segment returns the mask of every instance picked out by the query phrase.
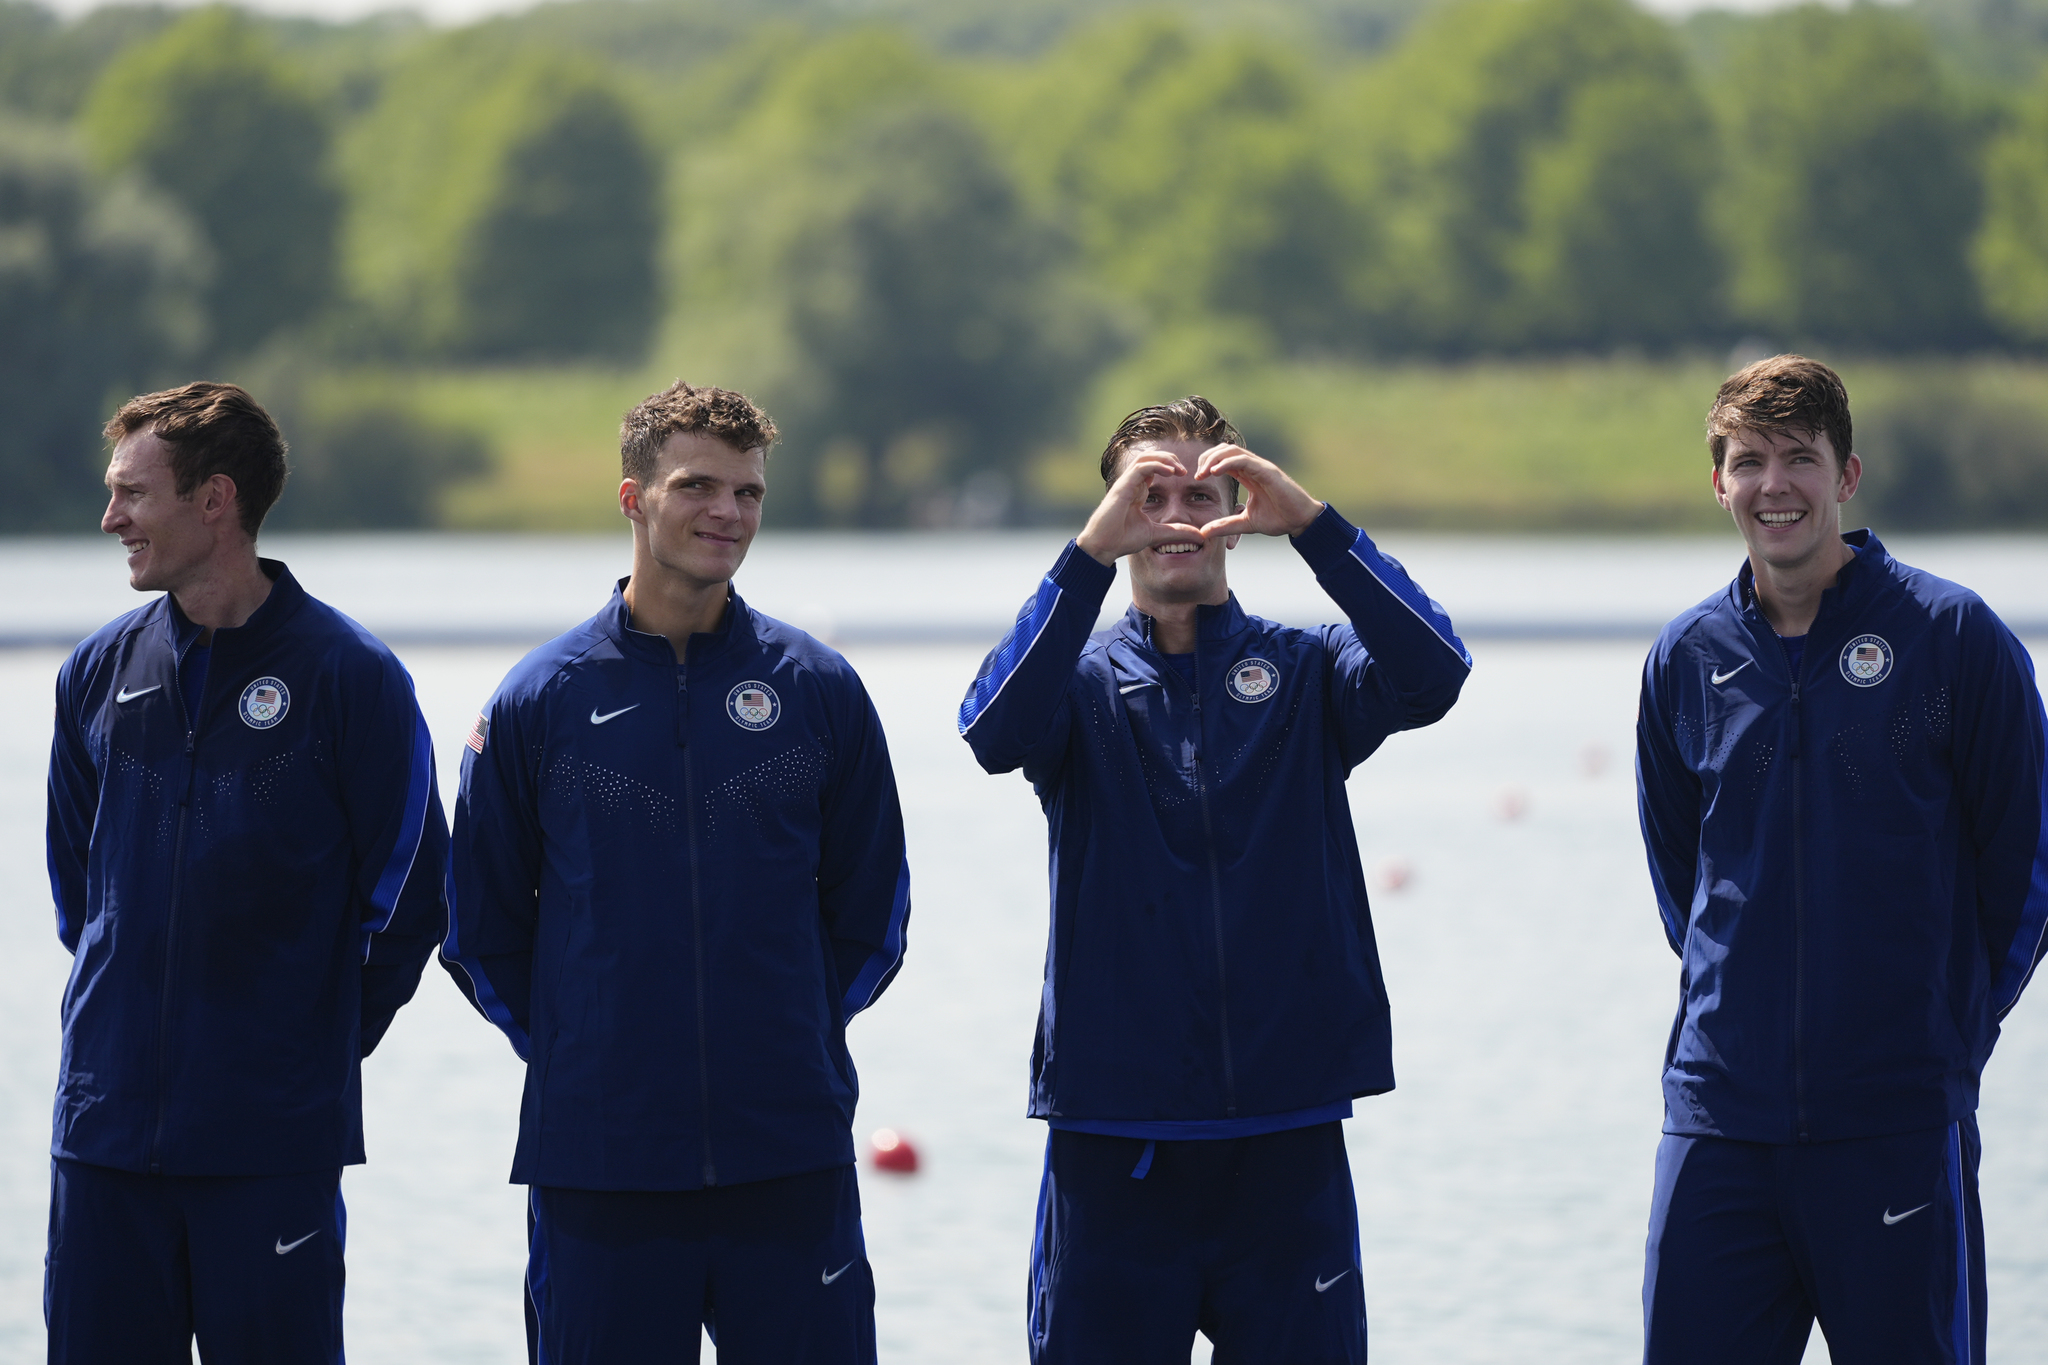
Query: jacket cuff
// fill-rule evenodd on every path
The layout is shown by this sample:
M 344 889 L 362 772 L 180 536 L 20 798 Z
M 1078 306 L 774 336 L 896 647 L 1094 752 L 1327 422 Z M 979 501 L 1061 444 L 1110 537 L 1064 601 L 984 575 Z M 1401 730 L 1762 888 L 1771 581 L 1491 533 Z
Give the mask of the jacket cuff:
M 1299 534 L 1290 538 L 1290 542 L 1308 565 L 1319 575 L 1334 565 L 1352 549 L 1360 532 L 1326 502 L 1321 513 Z
M 1106 595 L 1116 576 L 1115 566 L 1104 566 L 1079 547 L 1076 540 L 1071 539 L 1047 576 L 1061 589 L 1079 598 L 1092 598 L 1098 602 Z

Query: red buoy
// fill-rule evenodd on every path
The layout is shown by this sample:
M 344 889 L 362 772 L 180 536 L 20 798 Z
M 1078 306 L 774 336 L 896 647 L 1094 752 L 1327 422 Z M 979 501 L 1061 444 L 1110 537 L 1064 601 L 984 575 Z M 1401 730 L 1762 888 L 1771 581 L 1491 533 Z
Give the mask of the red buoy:
M 873 1164 L 880 1170 L 906 1175 L 915 1173 L 920 1165 L 916 1148 L 907 1139 L 889 1127 L 875 1130 L 871 1138 Z

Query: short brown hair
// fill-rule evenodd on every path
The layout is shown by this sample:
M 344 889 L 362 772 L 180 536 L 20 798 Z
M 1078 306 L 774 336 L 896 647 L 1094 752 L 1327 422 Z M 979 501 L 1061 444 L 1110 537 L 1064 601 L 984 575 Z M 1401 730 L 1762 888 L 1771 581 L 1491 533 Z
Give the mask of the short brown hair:
M 1115 482 L 1122 454 L 1139 443 L 1164 439 L 1203 442 L 1209 445 L 1241 443 L 1240 432 L 1211 401 L 1200 395 L 1190 395 L 1170 404 L 1143 407 L 1129 414 L 1111 437 L 1101 456 L 1100 471 L 1106 488 Z M 1235 479 L 1229 479 L 1232 505 L 1236 505 L 1238 486 Z
M 780 434 L 773 420 L 740 392 L 713 387 L 695 387 L 679 379 L 674 384 L 636 404 L 623 418 L 620 434 L 622 476 L 643 482 L 652 477 L 659 449 L 674 435 L 700 432 L 743 452 L 770 447 Z
M 114 444 L 146 428 L 168 447 L 177 496 L 188 499 L 199 484 L 220 473 L 230 479 L 236 490 L 238 517 L 242 529 L 254 541 L 265 516 L 281 494 L 288 474 L 286 442 L 276 422 L 246 390 L 234 384 L 199 381 L 181 387 L 134 397 L 122 404 L 103 429 L 103 436 Z
M 1781 354 L 1753 363 L 1725 380 L 1706 418 L 1708 444 L 1715 469 L 1722 468 L 1728 439 L 1741 432 L 1790 433 L 1827 436 L 1839 470 L 1853 451 L 1853 429 L 1846 386 L 1835 371 L 1820 362 L 1795 354 Z

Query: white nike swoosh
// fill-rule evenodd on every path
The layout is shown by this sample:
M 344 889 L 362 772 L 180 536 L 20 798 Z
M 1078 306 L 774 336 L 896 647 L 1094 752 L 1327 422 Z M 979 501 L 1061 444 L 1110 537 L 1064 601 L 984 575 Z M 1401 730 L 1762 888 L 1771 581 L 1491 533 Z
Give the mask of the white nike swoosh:
M 1349 1274 L 1351 1270 L 1347 1269 L 1326 1281 L 1318 1277 L 1315 1283 L 1315 1290 L 1319 1293 L 1325 1292 L 1332 1286 Z
M 1883 1223 L 1888 1226 L 1898 1223 L 1931 1206 L 1930 1202 L 1896 1215 L 1892 1215 L 1888 1208 L 1883 1216 Z
M 1716 671 L 1711 676 L 1712 685 L 1720 686 L 1755 661 L 1753 660 L 1746 660 L 1735 668 L 1724 673 Z
M 1120 687 L 1119 690 L 1120 695 L 1149 686 L 1154 686 L 1158 684 L 1151 682 L 1139 682 Z
M 137 690 L 131 691 L 123 687 L 117 694 L 117 703 L 124 703 L 144 695 L 160 690 L 163 684 L 158 684 Z
M 318 1235 L 318 1229 L 288 1244 L 284 1243 L 280 1237 L 275 1246 L 276 1254 L 281 1256 L 286 1254 Z
M 850 1261 L 842 1266 L 839 1271 L 822 1274 L 822 1284 L 830 1285 L 844 1274 L 854 1262 Z
M 601 715 L 594 708 L 590 718 L 590 723 L 594 725 L 601 725 L 618 716 L 637 708 L 639 704 L 634 705 Z

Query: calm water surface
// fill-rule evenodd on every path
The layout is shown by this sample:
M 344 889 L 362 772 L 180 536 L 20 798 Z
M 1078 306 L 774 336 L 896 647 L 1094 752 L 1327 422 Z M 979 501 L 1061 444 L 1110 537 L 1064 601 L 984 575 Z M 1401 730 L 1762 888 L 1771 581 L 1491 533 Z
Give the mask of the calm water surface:
M 1701 598 L 1734 569 L 1730 543 L 1464 541 L 1415 537 L 1392 546 L 1459 621 L 1480 621 L 1477 671 L 1446 722 L 1390 741 L 1350 782 L 1395 1016 L 1397 1091 L 1362 1103 L 1346 1127 L 1359 1194 L 1374 1361 L 1419 1365 L 1627 1362 L 1638 1358 L 1640 1254 L 1660 1111 L 1657 1073 L 1677 983 L 1641 866 L 1629 765 L 1636 681 L 1648 635 L 1631 633 Z M 863 1084 L 859 1132 L 887 1124 L 914 1137 L 926 1160 L 915 1178 L 862 1173 L 884 1361 L 955 1365 L 1023 1360 L 1023 1283 L 1045 1130 L 1021 1116 L 1044 941 L 1044 823 L 1024 781 L 983 776 L 953 732 L 952 711 L 981 654 L 1057 548 L 1057 536 L 762 542 L 740 587 L 756 605 L 839 637 L 873 693 L 895 753 L 911 848 L 916 906 L 905 972 L 850 1033 Z M 349 1353 L 357 1365 L 520 1361 L 523 1192 L 507 1184 L 522 1069 L 509 1050 L 434 967 L 364 1073 L 370 1166 L 350 1170 Z M 619 541 L 479 541 L 427 536 L 270 544 L 318 594 L 401 640 L 449 779 L 469 720 L 522 646 L 593 611 L 624 560 Z M 61 648 L 17 648 L 0 659 L 0 1022 L 0 1362 L 41 1360 L 40 1290 L 58 999 L 69 964 L 53 934 L 41 844 L 50 683 Z M 1987 1077 L 1982 1126 L 1994 1362 L 2048 1361 L 2048 1001 L 2016 1009 Z M 0 635 L 58 637 L 134 604 L 106 546 L 50 542 L 0 546 Z M 2048 544 L 2007 540 L 1894 547 L 1981 589 L 2011 619 L 2048 621 Z M 1308 574 L 1279 546 L 1251 547 L 1232 572 L 1250 610 L 1304 623 L 1330 614 Z M 1511 639 L 1504 628 L 1531 621 L 1593 640 Z

